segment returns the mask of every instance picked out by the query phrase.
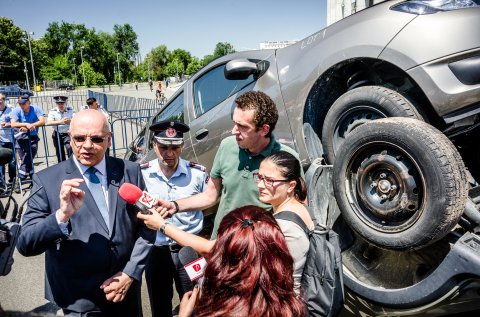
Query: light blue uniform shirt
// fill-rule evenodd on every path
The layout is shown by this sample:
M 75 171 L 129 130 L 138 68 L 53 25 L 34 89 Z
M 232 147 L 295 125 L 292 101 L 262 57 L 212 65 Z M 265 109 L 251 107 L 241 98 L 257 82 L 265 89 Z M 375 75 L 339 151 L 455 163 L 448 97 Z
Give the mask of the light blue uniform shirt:
M 6 128 L 2 128 L 1 125 L 6 121 L 10 122 L 11 116 L 13 109 L 10 105 L 5 105 L 4 111 L 0 110 L 0 141 L 6 143 L 13 142 L 13 135 L 10 127 Z
M 146 184 L 147 192 L 154 197 L 166 200 L 175 200 L 188 197 L 203 192 L 206 188 L 206 184 L 208 180 L 208 174 L 203 170 L 201 166 L 191 167 L 190 162 L 180 158 L 177 169 L 170 179 L 167 179 L 161 170 L 157 159 L 150 161 L 146 167 L 142 167 L 142 174 Z M 203 211 L 191 211 L 189 212 L 180 212 L 167 219 L 166 222 L 173 225 L 178 228 L 193 234 L 200 232 L 203 226 Z M 176 242 L 158 231 L 157 234 L 155 245 L 168 245 L 173 244 Z
M 29 114 L 25 114 L 20 106 L 17 107 L 12 110 L 11 115 L 11 119 L 13 119 L 20 123 L 28 123 L 32 124 L 39 121 L 39 117 L 44 116 L 44 113 L 41 108 L 40 108 L 36 105 L 30 104 Z M 36 127 L 33 131 L 29 131 L 31 136 L 39 134 L 38 133 L 38 127 Z
M 47 120 L 52 121 L 58 121 L 64 118 L 71 118 L 75 115 L 75 111 L 70 107 L 66 107 L 64 112 L 60 112 L 58 108 L 59 107 L 56 107 L 50 110 L 48 115 Z M 60 124 L 56 126 L 54 126 L 54 129 L 60 133 L 67 133 L 69 129 L 69 124 Z

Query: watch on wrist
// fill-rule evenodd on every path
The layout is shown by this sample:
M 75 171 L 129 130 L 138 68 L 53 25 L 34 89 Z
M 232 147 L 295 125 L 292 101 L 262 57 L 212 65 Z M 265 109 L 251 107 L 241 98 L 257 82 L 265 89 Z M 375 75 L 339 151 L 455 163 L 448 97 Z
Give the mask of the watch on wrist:
M 167 224 L 163 224 L 165 225 L 160 226 L 159 231 L 163 234 L 165 234 L 165 229 Z
M 171 201 L 171 203 L 173 203 L 175 207 L 175 213 L 178 213 L 179 211 L 179 206 L 177 202 L 175 201 Z

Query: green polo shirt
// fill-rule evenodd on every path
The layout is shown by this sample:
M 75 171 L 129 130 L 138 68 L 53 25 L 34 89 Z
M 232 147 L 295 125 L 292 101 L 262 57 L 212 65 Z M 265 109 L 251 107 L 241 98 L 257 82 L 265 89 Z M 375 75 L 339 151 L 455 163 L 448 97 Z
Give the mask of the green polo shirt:
M 210 176 L 214 178 L 222 178 L 222 188 L 219 206 L 216 215 L 211 239 L 216 238 L 219 225 L 225 215 L 236 208 L 248 205 L 256 205 L 267 209 L 271 209 L 270 204 L 265 204 L 259 201 L 259 194 L 257 185 L 253 178 L 253 173 L 258 172 L 261 161 L 271 153 L 281 150 L 287 151 L 298 158 L 298 154 L 291 148 L 285 145 L 278 143 L 272 135 L 272 137 L 267 147 L 259 154 L 253 155 L 246 150 L 239 147 L 234 136 L 231 136 L 224 139 L 221 143 L 215 157 Z

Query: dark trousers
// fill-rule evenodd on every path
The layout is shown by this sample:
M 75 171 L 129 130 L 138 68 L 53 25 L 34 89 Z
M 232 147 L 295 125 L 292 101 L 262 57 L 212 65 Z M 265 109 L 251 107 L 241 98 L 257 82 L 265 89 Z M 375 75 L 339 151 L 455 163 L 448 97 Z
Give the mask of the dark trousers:
M 70 136 L 66 133 L 57 133 L 55 130 L 52 135 L 53 143 L 55 148 L 57 160 L 59 163 L 62 161 L 66 160 L 67 158 L 65 154 L 65 149 L 69 158 L 72 154 L 72 151 L 70 141 L 71 141 Z
M 172 317 L 172 311 L 173 287 L 173 281 L 175 281 L 176 290 L 181 300 L 184 293 L 193 289 L 193 285 L 178 257 L 178 252 L 172 252 L 167 248 L 154 247 L 150 254 L 145 270 L 145 274 L 152 312 L 152 317 Z
M 116 303 L 105 301 L 101 304 L 98 304 L 101 306 L 100 310 L 95 311 L 79 312 L 74 311 L 62 308 L 64 316 L 69 317 L 139 317 L 143 316 L 142 310 L 141 295 L 141 283 L 135 280 L 131 285 L 123 301 Z
M 34 171 L 33 166 L 33 158 L 36 156 L 37 152 L 39 138 L 36 134 L 25 139 L 21 139 L 17 140 L 17 144 L 16 146 L 21 162 L 19 170 L 18 175 L 20 179 L 26 179 L 27 177 L 31 177 Z
M 9 181 L 11 182 L 16 175 L 16 164 L 15 157 L 13 157 L 11 161 L 8 164 Z M 5 167 L 4 165 L 0 165 L 0 185 L 5 185 Z M 8 148 L 12 150 L 13 152 L 13 143 L 11 142 L 4 142 L 0 141 L 0 147 L 4 148 Z

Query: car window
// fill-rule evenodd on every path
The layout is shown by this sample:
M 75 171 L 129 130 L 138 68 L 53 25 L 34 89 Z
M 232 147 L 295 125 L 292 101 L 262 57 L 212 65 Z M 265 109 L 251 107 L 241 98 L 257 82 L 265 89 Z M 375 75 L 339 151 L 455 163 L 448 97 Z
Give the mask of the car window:
M 168 103 L 164 109 L 157 115 L 152 119 L 152 124 L 162 121 L 168 120 L 169 121 L 177 121 L 184 122 L 184 95 L 183 91 L 175 97 L 172 101 Z M 148 148 L 151 149 L 152 145 L 151 141 L 153 137 L 153 133 L 150 133 L 148 143 Z
M 184 95 L 182 91 L 174 100 L 167 104 L 167 105 L 154 119 L 152 123 L 156 123 L 160 121 L 164 121 L 166 120 L 173 121 L 177 121 L 184 122 Z
M 146 128 L 143 128 L 137 136 L 132 142 L 126 155 L 126 159 L 127 159 L 134 162 L 140 159 L 141 159 L 144 154 L 145 147 L 144 144 Z
M 253 74 L 244 80 L 227 80 L 224 75 L 224 63 L 203 75 L 193 83 L 195 116 L 198 117 L 200 116 L 243 88 L 254 81 Z

